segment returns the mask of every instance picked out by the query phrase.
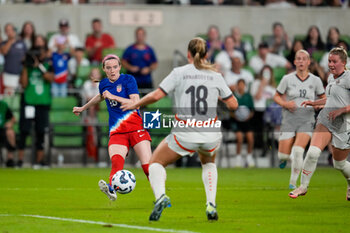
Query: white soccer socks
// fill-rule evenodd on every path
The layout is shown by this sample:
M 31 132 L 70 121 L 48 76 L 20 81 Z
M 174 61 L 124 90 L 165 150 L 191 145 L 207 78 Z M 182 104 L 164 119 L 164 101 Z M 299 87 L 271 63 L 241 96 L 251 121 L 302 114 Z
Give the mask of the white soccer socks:
M 303 165 L 303 167 L 301 177 L 301 186 L 305 189 L 307 189 L 309 185 L 311 178 L 313 174 L 316 169 L 318 159 L 321 153 L 321 151 L 318 147 L 314 146 L 310 146 L 305 158 Z
M 342 173 L 346 179 L 348 183 L 348 186 L 350 186 L 350 161 L 349 163 L 346 159 L 341 161 L 337 161 L 333 159 L 333 164 L 334 168 L 342 172 Z
M 299 146 L 294 146 L 292 147 L 291 156 L 291 169 L 290 184 L 295 186 L 296 187 L 297 180 L 299 176 L 301 170 L 303 166 L 303 160 L 304 148 L 303 148 Z
M 216 203 L 216 199 L 217 183 L 218 174 L 217 173 L 217 168 L 215 163 L 205 163 L 207 164 L 202 164 L 202 178 L 206 194 L 207 204 L 210 203 L 212 203 L 215 207 Z
M 165 194 L 165 187 L 166 175 L 166 171 L 164 167 L 161 164 L 157 163 L 152 163 L 149 167 L 149 178 L 150 184 L 155 196 L 155 199 L 157 200 L 162 196 L 160 195 Z
M 280 161 L 285 161 L 289 159 L 289 154 L 281 153 L 283 152 L 278 152 L 278 157 Z

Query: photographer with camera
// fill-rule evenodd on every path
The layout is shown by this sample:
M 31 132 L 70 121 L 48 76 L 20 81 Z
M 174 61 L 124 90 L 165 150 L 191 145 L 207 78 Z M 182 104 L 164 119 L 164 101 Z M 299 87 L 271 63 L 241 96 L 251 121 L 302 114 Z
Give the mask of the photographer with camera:
M 27 52 L 24 67 L 20 79 L 20 83 L 23 89 L 23 92 L 21 100 L 20 119 L 20 128 L 19 155 L 19 159 L 23 159 L 26 139 L 30 134 L 32 127 L 32 123 L 34 123 L 35 131 L 36 162 L 33 168 L 35 169 L 45 165 L 44 158 L 44 136 L 49 124 L 49 113 L 51 102 L 51 83 L 54 79 L 54 75 L 47 52 L 48 50 L 46 39 L 41 34 L 35 37 L 35 43 L 32 49 Z

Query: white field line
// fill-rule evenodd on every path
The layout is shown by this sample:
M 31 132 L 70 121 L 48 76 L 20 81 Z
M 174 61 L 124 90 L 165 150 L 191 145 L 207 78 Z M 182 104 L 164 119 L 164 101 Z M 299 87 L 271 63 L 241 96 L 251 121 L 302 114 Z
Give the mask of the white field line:
M 107 226 L 111 226 L 115 227 L 133 229 L 145 231 L 167 232 L 174 233 L 198 233 L 196 232 L 182 230 L 166 229 L 149 227 L 139 226 L 134 225 L 120 224 L 110 223 L 98 221 L 84 220 L 80 219 L 64 218 L 50 216 L 32 215 L 22 214 L 18 215 L 4 214 L 0 214 L 0 217 L 16 216 L 27 217 L 55 220 L 60 221 L 73 222 L 80 223 L 93 224 Z

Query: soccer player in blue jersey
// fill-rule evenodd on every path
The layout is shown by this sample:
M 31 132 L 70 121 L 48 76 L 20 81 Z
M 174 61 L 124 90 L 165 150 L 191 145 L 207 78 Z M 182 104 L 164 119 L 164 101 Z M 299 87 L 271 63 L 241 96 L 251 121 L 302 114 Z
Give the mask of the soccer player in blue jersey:
M 108 184 L 103 180 L 99 180 L 99 186 L 102 192 L 106 194 L 110 200 L 116 200 L 117 198 L 116 192 L 113 190 L 110 184 L 113 176 L 116 172 L 123 169 L 125 158 L 128 153 L 130 146 L 134 149 L 142 165 L 144 172 L 148 178 L 148 171 L 149 161 L 152 153 L 150 143 L 151 139 L 149 134 L 143 127 L 142 119 L 138 109 L 123 111 L 120 108 L 121 104 L 126 103 L 133 103 L 139 100 L 139 94 L 136 82 L 133 76 L 125 74 L 120 74 L 121 64 L 119 57 L 114 55 L 107 55 L 102 62 L 103 69 L 107 76 L 107 78 L 102 79 L 99 85 L 99 94 L 98 94 L 82 107 L 73 107 L 73 113 L 78 116 L 81 112 L 98 103 L 105 100 L 109 114 L 109 141 L 108 150 L 112 165 Z

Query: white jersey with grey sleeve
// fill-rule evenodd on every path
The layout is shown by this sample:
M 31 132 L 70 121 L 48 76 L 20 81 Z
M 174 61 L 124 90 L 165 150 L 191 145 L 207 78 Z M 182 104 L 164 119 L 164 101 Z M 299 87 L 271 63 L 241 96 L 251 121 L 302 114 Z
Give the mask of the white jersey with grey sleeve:
M 302 126 L 306 133 L 307 132 L 312 133 L 315 121 L 315 113 L 313 107 L 308 106 L 308 107 L 301 106 L 301 103 L 308 100 L 312 100 L 313 101 L 317 99 L 317 97 L 325 93 L 322 82 L 320 78 L 310 73 L 305 80 L 300 79 L 295 72 L 283 76 L 281 81 L 277 88 L 277 92 L 282 95 L 286 94 L 286 101 L 294 101 L 296 105 L 297 109 L 293 112 L 283 108 L 282 113 L 282 125 L 281 132 L 287 132 L 294 131 Z M 303 132 L 301 129 L 297 131 Z
M 221 74 L 210 70 L 197 70 L 193 64 L 187 64 L 187 65 L 173 69 L 173 71 L 160 83 L 159 88 L 167 94 L 173 92 L 176 113 L 178 121 L 193 122 L 193 119 L 203 122 L 208 121 L 211 123 L 216 122 L 217 112 L 217 105 L 219 97 L 225 100 L 231 97 L 232 93 Z M 220 127 L 211 127 L 207 128 L 196 125 L 197 127 L 172 127 L 172 133 L 182 140 L 198 143 L 204 143 L 216 140 L 221 137 Z
M 335 120 L 330 120 L 328 116 L 330 112 L 350 105 L 350 71 L 346 70 L 343 74 L 336 78 L 331 73 L 328 79 L 328 83 L 326 89 L 326 94 L 327 98 L 326 103 L 323 109 L 320 113 L 318 117 L 318 123 L 322 123 L 326 127 L 333 133 L 350 132 L 350 115 L 349 113 L 338 116 Z

